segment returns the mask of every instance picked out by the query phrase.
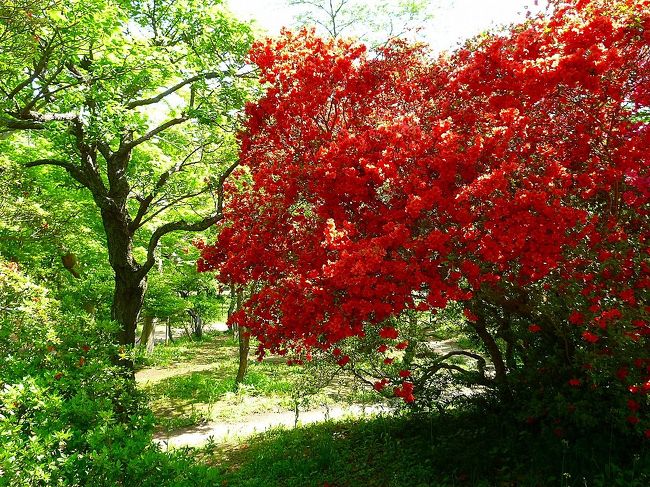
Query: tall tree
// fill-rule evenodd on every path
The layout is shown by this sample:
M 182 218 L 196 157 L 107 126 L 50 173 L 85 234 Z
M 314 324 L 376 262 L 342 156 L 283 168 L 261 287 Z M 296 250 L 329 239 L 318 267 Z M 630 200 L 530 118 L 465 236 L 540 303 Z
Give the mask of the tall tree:
M 2 27 L 0 34 L 0 131 L 14 143 L 14 159 L 37 172 L 48 166 L 63 169 L 81 190 L 88 191 L 101 217 L 108 257 L 115 279 L 111 315 L 120 324 L 119 343 L 126 345 L 134 343 L 136 326 L 147 286 L 147 275 L 156 262 L 155 251 L 161 239 L 172 232 L 204 230 L 222 218 L 224 182 L 237 165 L 235 129 L 251 84 L 244 60 L 252 39 L 249 28 L 233 19 L 219 0 L 76 0 L 37 2 L 30 0 L 8 0 L 1 9 Z M 29 144 L 22 133 L 27 131 Z M 76 197 L 73 189 L 68 197 Z
M 323 40 L 306 31 L 258 44 L 250 54 L 270 88 L 264 98 L 249 107 L 248 130 L 243 137 L 241 159 L 249 168 L 248 191 L 235 192 L 215 247 L 204 247 L 201 269 L 216 269 L 234 285 L 257 280 L 263 284 L 230 320 L 251 330 L 265 350 L 302 353 L 309 348 L 329 350 L 346 338 L 376 335 L 386 340 L 381 352 L 404 345 L 390 320 L 406 311 L 438 311 L 452 301 L 461 302 L 470 328 L 483 345 L 495 369 L 494 381 L 482 373 L 485 363 L 474 357 L 482 380 L 507 393 L 511 379 L 525 373 L 528 383 L 545 383 L 568 397 L 582 383 L 597 389 L 604 376 L 618 405 L 630 398 L 634 411 L 649 392 L 647 291 L 650 285 L 648 208 L 650 201 L 650 126 L 646 121 L 650 100 L 650 12 L 647 0 L 594 0 L 565 5 L 559 2 L 552 14 L 512 28 L 510 32 L 485 37 L 450 56 L 432 60 L 420 50 L 398 42 L 372 55 L 344 40 Z M 456 370 L 454 352 L 421 369 L 420 381 L 442 369 Z M 413 378 L 394 391 L 412 402 Z M 630 416 L 631 425 L 650 419 L 641 412 Z M 351 358 L 342 355 L 338 363 L 345 366 Z
M 315 26 L 321 33 L 335 38 L 343 36 L 357 36 L 363 41 L 372 45 L 385 43 L 388 39 L 402 36 L 416 29 L 431 18 L 430 0 L 380 0 L 373 2 L 354 0 L 289 0 L 289 5 L 300 7 L 300 11 L 295 18 L 300 25 L 308 25 Z

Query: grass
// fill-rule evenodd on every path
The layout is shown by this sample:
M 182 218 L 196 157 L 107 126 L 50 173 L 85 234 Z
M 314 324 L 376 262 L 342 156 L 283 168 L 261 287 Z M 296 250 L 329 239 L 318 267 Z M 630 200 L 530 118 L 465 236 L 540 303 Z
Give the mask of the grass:
M 479 396 L 461 407 L 437 414 L 365 418 L 315 424 L 290 430 L 277 429 L 230 444 L 212 444 L 202 449 L 186 452 L 215 479 L 214 485 L 252 487 L 326 487 L 386 486 L 477 487 L 642 487 L 650 485 L 650 444 L 629 444 L 625 438 L 611 438 L 605 417 L 600 429 L 585 437 L 562 440 L 533 426 L 516 422 L 512 403 L 498 406 Z M 337 377 L 338 388 L 322 387 L 330 368 L 288 367 L 276 359 L 251 363 L 245 384 L 236 389 L 233 380 L 237 363 L 236 343 L 226 334 L 209 334 L 203 341 L 178 340 L 175 344 L 159 346 L 147 360 L 156 367 L 140 371 L 141 386 L 148 393 L 161 428 L 169 431 L 209 420 L 239 420 L 253 414 L 275 410 L 292 410 L 296 402 L 305 400 L 301 408 L 324 401 L 345 403 L 379 399 L 376 395 L 369 396 Z
M 638 487 L 650 485 L 650 457 L 647 446 L 639 456 L 625 459 L 625 444 L 605 446 L 594 438 L 578 439 L 571 443 L 552 437 L 545 437 L 511 422 L 503 413 L 494 412 L 486 414 L 485 410 L 470 409 L 441 415 L 382 417 L 316 424 L 292 430 L 273 430 L 249 439 L 246 443 L 228 446 L 208 446 L 198 454 L 199 461 L 215 466 L 222 475 L 221 485 L 249 487 L 297 487 L 410 486 L 542 487 L 551 486 Z
M 241 421 L 242 417 L 263 413 L 295 410 L 296 406 L 303 410 L 326 405 L 330 406 L 357 403 L 366 404 L 379 401 L 380 397 L 362 388 L 341 376 L 327 385 L 329 375 L 338 373 L 338 368 L 287 366 L 282 359 L 271 357 L 261 362 L 256 361 L 254 356 L 250 357 L 248 372 L 242 385 L 236 386 L 234 379 L 237 368 L 237 344 L 229 334 L 217 332 L 208 334 L 201 341 L 193 341 L 186 338 L 178 339 L 174 343 L 157 345 L 150 356 L 139 356 L 139 363 L 149 365 L 137 373 L 139 385 L 149 398 L 151 407 L 157 419 L 157 426 L 159 431 L 168 433 L 178 429 L 193 426 L 208 421 Z

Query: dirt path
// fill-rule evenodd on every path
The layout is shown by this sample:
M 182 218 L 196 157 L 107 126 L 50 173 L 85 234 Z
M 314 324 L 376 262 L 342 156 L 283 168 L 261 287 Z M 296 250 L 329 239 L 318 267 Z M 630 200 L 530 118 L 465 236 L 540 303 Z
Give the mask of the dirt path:
M 179 431 L 171 435 L 163 434 L 155 435 L 154 440 L 164 448 L 195 447 L 202 446 L 211 440 L 218 443 L 234 438 L 239 438 L 269 430 L 276 427 L 293 428 L 296 420 L 294 412 L 286 412 L 251 415 L 241 422 L 213 422 Z M 309 424 L 347 417 L 360 417 L 391 412 L 390 408 L 376 405 L 370 406 L 351 405 L 343 407 L 322 408 L 299 413 L 298 421 L 299 425 Z

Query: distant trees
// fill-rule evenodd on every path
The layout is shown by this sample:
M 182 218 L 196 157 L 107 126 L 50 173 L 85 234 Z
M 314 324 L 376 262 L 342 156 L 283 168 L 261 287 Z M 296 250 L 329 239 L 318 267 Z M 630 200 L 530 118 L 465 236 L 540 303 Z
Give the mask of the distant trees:
M 358 37 L 363 41 L 371 45 L 384 44 L 388 39 L 409 34 L 411 30 L 419 28 L 432 17 L 430 0 L 384 0 L 370 3 L 358 0 L 288 0 L 289 5 L 301 8 L 296 18 L 299 24 L 316 27 L 319 33 L 335 38 L 344 37 Z

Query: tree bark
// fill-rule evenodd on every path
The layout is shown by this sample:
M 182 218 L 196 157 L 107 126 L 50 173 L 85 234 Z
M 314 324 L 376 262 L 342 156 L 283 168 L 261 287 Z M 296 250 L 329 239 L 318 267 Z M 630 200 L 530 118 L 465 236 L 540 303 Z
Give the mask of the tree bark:
M 235 380 L 236 384 L 242 383 L 246 375 L 248 364 L 248 358 L 250 347 L 250 331 L 245 327 L 241 326 L 238 331 L 239 353 L 238 357 L 239 361 L 237 376 Z M 237 310 L 241 309 L 243 294 L 243 289 L 238 289 L 236 295 L 236 306 Z
M 192 333 L 195 338 L 200 340 L 203 336 L 203 332 L 202 328 L 203 326 L 203 322 L 201 317 L 198 312 L 194 309 L 188 309 L 187 311 L 190 316 L 192 320 Z
M 239 334 L 239 362 L 237 375 L 235 380 L 236 384 L 242 383 L 245 377 L 247 371 L 248 363 L 248 358 L 250 347 L 250 333 L 246 327 L 240 327 Z
M 128 228 L 128 214 L 120 203 L 120 198 L 115 197 L 113 205 L 105 206 L 101 212 L 104 229 L 106 234 L 109 262 L 114 272 L 115 285 L 111 313 L 112 319 L 119 323 L 120 327 L 116 337 L 119 344 L 125 346 L 134 346 L 138 318 L 143 305 L 147 284 L 147 275 L 141 272 L 141 266 L 134 260 L 132 252 L 132 235 Z M 133 370 L 133 360 L 120 358 L 117 362 Z
M 487 350 L 491 360 L 495 368 L 495 378 L 497 382 L 502 383 L 506 381 L 507 371 L 502 354 L 495 340 L 487 330 L 485 325 L 480 320 L 471 324 L 484 344 Z
M 118 322 L 122 326 L 117 336 L 119 345 L 131 346 L 135 344 L 135 335 L 139 314 L 143 304 L 145 291 L 147 286 L 146 279 L 139 279 L 134 275 L 120 276 L 116 272 L 115 281 L 115 289 L 112 308 L 112 319 Z
M 140 347 L 146 347 L 146 352 L 150 354 L 153 352 L 155 341 L 155 324 L 154 317 L 146 314 L 143 318 L 143 327 L 140 339 Z

